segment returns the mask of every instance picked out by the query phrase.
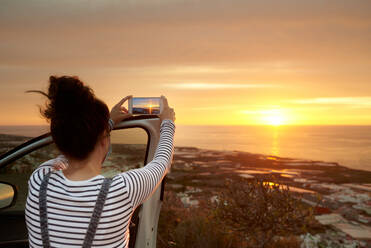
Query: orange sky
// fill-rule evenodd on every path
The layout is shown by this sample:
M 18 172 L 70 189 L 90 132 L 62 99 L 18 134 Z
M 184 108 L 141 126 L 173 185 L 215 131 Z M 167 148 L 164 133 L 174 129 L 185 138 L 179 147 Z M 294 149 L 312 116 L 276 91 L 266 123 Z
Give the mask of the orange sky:
M 26 124 L 44 124 L 36 105 L 45 102 L 41 96 L 23 93 L 30 89 L 46 89 L 49 75 L 77 75 L 94 89 L 95 93 L 111 107 L 124 96 L 131 94 L 135 96 L 153 96 L 166 95 L 175 110 L 178 124 L 205 125 L 249 125 L 272 124 L 311 125 L 334 124 L 371 125 L 371 14 L 371 2 L 354 0 L 320 1 L 252 1 L 210 0 L 98 1 L 2 1 L 0 12 L 0 125 Z

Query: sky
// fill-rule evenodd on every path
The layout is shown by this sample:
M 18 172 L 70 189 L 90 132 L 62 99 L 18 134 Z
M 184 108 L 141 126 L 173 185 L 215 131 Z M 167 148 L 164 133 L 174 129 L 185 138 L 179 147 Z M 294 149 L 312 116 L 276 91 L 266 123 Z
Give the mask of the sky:
M 349 0 L 308 1 L 286 0 L 181 0 L 119 0 L 86 0 L 44 1 L 38 0 L 14 1 L 1 0 L 0 16 L 0 125 L 38 125 L 47 123 L 38 112 L 38 105 L 44 105 L 45 99 L 37 94 L 25 94 L 26 90 L 47 90 L 49 75 L 76 75 L 94 90 L 96 96 L 105 101 L 110 108 L 126 95 L 145 97 L 165 95 L 176 113 L 176 124 L 186 125 L 371 125 L 371 1 Z

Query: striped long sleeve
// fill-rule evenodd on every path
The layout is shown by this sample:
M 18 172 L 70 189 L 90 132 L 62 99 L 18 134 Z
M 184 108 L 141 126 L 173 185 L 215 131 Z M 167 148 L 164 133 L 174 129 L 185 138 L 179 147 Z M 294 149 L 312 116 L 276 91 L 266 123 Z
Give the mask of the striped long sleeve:
M 160 184 L 163 178 L 166 174 L 170 168 L 173 155 L 174 147 L 173 140 L 174 142 L 175 124 L 170 120 L 165 120 L 161 122 L 160 131 L 160 139 L 153 160 L 151 161 L 145 166 L 143 168 L 131 170 L 127 172 L 121 174 L 123 177 L 127 185 L 129 193 L 129 196 L 133 205 L 132 206 L 134 209 L 150 196 Z

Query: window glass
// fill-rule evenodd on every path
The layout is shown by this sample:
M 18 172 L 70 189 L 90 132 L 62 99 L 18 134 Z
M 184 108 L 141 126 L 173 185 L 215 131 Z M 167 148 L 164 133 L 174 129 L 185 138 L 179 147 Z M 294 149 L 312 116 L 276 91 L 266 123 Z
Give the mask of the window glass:
M 108 156 L 103 165 L 102 170 L 102 174 L 107 177 L 109 177 L 121 172 L 136 168 L 143 167 L 144 165 L 148 140 L 148 136 L 145 130 L 141 128 L 131 128 L 127 129 L 112 130 L 111 135 L 112 153 Z
M 53 158 L 54 158 L 60 154 L 56 147 L 54 143 L 53 143 L 32 152 L 20 158 L 5 166 L 0 169 L 0 181 L 8 182 L 17 187 L 17 199 L 14 205 L 10 208 L 1 211 L 13 211 L 24 210 L 28 189 L 28 180 L 33 171 L 42 163 Z

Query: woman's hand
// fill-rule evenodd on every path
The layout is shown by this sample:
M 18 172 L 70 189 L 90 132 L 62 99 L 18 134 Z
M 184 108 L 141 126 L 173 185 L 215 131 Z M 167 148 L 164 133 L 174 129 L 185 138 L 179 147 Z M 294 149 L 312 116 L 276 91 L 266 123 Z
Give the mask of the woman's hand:
M 68 168 L 68 163 L 69 165 L 67 158 L 63 155 L 59 155 L 55 160 L 54 165 L 53 163 L 52 169 L 53 171 L 64 170 Z
M 64 163 L 60 161 L 58 161 L 54 163 L 52 167 L 53 171 L 62 170 L 68 169 L 67 168 L 68 166 Z
M 126 108 L 122 106 L 125 102 L 127 100 L 133 97 L 130 95 L 125 97 L 113 107 L 110 113 L 110 117 L 114 122 L 116 124 L 122 121 L 123 120 L 128 118 L 132 116 L 132 114 L 129 114 L 127 109 Z
M 163 103 L 163 109 L 161 115 L 160 113 L 160 117 L 161 121 L 167 119 L 172 120 L 174 123 L 175 119 L 175 114 L 174 109 L 169 107 L 168 102 L 165 96 L 161 96 Z

